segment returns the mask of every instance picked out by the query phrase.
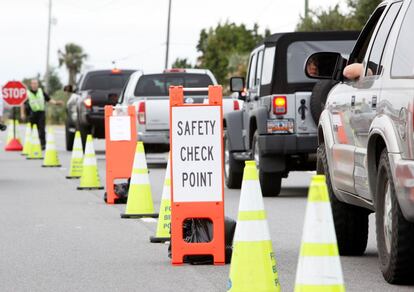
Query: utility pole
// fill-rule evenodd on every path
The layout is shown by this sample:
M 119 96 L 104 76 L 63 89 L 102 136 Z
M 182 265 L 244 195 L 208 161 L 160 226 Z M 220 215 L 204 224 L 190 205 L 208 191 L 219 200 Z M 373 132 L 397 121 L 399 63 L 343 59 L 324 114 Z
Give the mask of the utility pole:
M 52 23 L 52 0 L 49 0 L 48 11 L 49 15 L 48 16 L 48 28 L 47 41 L 46 58 L 46 62 L 45 81 L 45 89 L 48 93 L 49 89 L 49 80 L 50 68 L 49 64 L 50 48 L 51 29 Z
M 166 48 L 165 65 L 165 69 L 168 69 L 169 59 L 169 54 L 170 36 L 170 31 L 171 13 L 171 4 L 172 0 L 169 0 L 168 14 L 167 31 Z
M 305 18 L 308 18 L 309 14 L 309 0 L 305 0 Z

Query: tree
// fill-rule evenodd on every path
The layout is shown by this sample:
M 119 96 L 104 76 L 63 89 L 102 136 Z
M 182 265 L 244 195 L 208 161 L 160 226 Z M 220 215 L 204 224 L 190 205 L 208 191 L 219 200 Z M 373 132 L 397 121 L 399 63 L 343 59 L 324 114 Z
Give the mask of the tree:
M 369 17 L 381 0 L 348 0 L 347 4 L 349 12 L 347 13 L 341 12 L 338 4 L 325 10 L 319 9 L 315 11 L 310 11 L 309 17 L 302 17 L 296 28 L 297 31 L 315 31 L 338 30 L 361 30 L 365 24 Z
M 259 42 L 263 40 L 264 36 L 258 33 L 259 26 L 256 23 L 252 29 L 248 29 L 244 24 L 239 25 L 227 22 L 223 24 L 219 23 L 215 28 L 204 29 L 200 32 L 200 36 L 196 50 L 202 54 L 198 59 L 197 67 L 210 69 L 217 79 L 220 84 L 226 84 L 231 70 L 235 70 L 235 68 L 239 68 L 239 64 L 233 64 L 237 60 L 241 62 L 245 65 L 247 64 L 247 58 L 234 58 L 238 55 L 248 55 L 251 51 Z M 233 55 L 233 61 L 230 65 L 230 59 Z M 265 35 L 270 33 L 267 30 Z
M 49 88 L 48 90 L 49 95 L 53 95 L 56 91 L 61 90 L 63 86 L 61 81 L 54 67 L 53 69 L 50 69 L 48 79 L 49 79 L 47 83 Z
M 173 68 L 194 68 L 194 67 L 189 61 L 187 58 L 178 58 L 173 62 L 172 67 Z
M 80 71 L 82 67 L 83 63 L 87 58 L 87 54 L 83 52 L 83 47 L 73 43 L 69 43 L 65 45 L 64 51 L 58 50 L 59 62 L 60 67 L 64 65 L 67 69 L 69 74 L 69 85 L 75 85 L 76 80 L 76 76 Z

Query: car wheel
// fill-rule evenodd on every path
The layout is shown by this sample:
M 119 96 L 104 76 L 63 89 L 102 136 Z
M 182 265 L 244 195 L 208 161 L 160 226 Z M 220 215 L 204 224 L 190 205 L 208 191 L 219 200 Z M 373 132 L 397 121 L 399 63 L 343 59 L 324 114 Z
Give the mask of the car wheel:
M 260 147 L 258 141 L 258 131 L 256 130 L 253 137 L 252 146 L 253 157 L 256 163 L 257 168 L 258 168 L 260 184 L 261 185 L 262 195 L 265 197 L 274 197 L 278 196 L 281 190 L 282 175 L 278 173 L 271 173 L 262 171 L 260 165 Z
M 317 174 L 325 174 L 333 216 L 339 251 L 341 255 L 362 255 L 366 249 L 368 237 L 368 219 L 369 211 L 363 208 L 347 204 L 338 200 L 333 191 L 329 170 L 329 166 L 327 160 L 325 144 L 321 143 L 318 148 L 317 153 Z
M 414 224 L 407 221 L 404 217 L 397 201 L 387 150 L 385 148 L 381 155 L 378 168 L 376 195 L 376 223 L 377 241 L 380 263 L 380 267 L 385 280 L 392 284 L 410 284 L 414 283 Z
M 72 151 L 73 147 L 73 146 L 75 135 L 76 134 L 70 131 L 70 125 L 69 127 L 68 122 L 66 122 L 65 125 L 65 136 L 66 150 L 68 151 Z
M 230 151 L 230 147 L 227 133 L 225 131 L 223 140 L 224 148 L 224 170 L 225 182 L 226 186 L 230 189 L 240 189 L 242 181 L 243 171 L 243 162 L 235 160 Z

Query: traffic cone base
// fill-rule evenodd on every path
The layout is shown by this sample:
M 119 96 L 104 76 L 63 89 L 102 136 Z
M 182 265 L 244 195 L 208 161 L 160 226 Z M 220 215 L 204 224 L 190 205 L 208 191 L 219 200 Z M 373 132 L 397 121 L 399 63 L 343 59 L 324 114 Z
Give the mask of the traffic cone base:
M 331 208 L 325 178 L 325 176 L 317 175 L 313 177 L 309 191 L 308 202 L 305 214 L 305 221 L 303 229 L 302 241 L 296 277 L 295 292 L 320 291 L 327 291 L 340 292 L 345 291 L 343 280 L 342 271 L 337 244 Z
M 275 256 L 272 246 L 260 185 L 256 165 L 254 161 L 246 161 L 246 165 L 244 169 L 237 222 L 233 243 L 233 251 L 227 290 L 233 292 L 280 292 L 280 286 Z
M 65 177 L 68 179 L 77 179 L 81 177 L 82 176 L 83 156 L 83 148 L 81 140 L 81 136 L 79 131 L 78 130 L 75 134 L 75 138 L 74 140 L 71 158 L 70 167 L 68 176 Z
M 8 143 L 5 148 L 5 151 L 19 151 L 23 150 L 23 147 L 20 142 L 19 139 L 14 139 L 13 137 Z
M 85 156 L 83 160 L 82 170 L 82 174 L 80 178 L 80 185 L 76 188 L 79 190 L 90 190 L 99 189 L 100 191 L 104 187 L 101 185 L 98 171 L 96 158 L 93 143 L 93 139 L 91 135 L 88 135 L 85 150 Z
M 151 218 L 158 218 L 158 214 L 154 212 L 153 202 L 152 198 L 150 180 L 149 182 L 148 170 L 145 156 L 145 152 L 143 143 L 140 140 L 137 144 L 130 184 L 128 192 L 128 196 L 126 208 L 125 213 L 121 214 L 121 218 L 142 218 L 146 217 Z

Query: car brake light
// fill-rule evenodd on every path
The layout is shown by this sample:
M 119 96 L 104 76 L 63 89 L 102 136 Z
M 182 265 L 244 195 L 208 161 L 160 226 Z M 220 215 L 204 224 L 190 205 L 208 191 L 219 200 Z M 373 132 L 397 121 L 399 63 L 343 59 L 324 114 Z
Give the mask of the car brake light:
M 165 68 L 164 73 L 184 73 L 187 71 L 183 68 L 172 68 L 170 69 L 166 69 Z
M 92 106 L 92 100 L 90 96 L 89 96 L 83 101 L 86 108 L 90 109 Z
M 287 101 L 286 96 L 276 96 L 274 97 L 273 98 L 273 110 L 274 114 L 278 115 L 282 115 L 287 113 Z
M 139 124 L 144 124 L 146 123 L 145 108 L 145 102 L 141 102 L 139 105 L 138 110 L 138 120 Z
M 121 72 L 121 70 L 116 68 L 115 68 L 111 70 L 111 73 L 114 74 L 120 74 Z
M 233 100 L 233 107 L 234 111 L 239 110 L 240 110 L 240 106 L 238 101 L 237 100 Z

